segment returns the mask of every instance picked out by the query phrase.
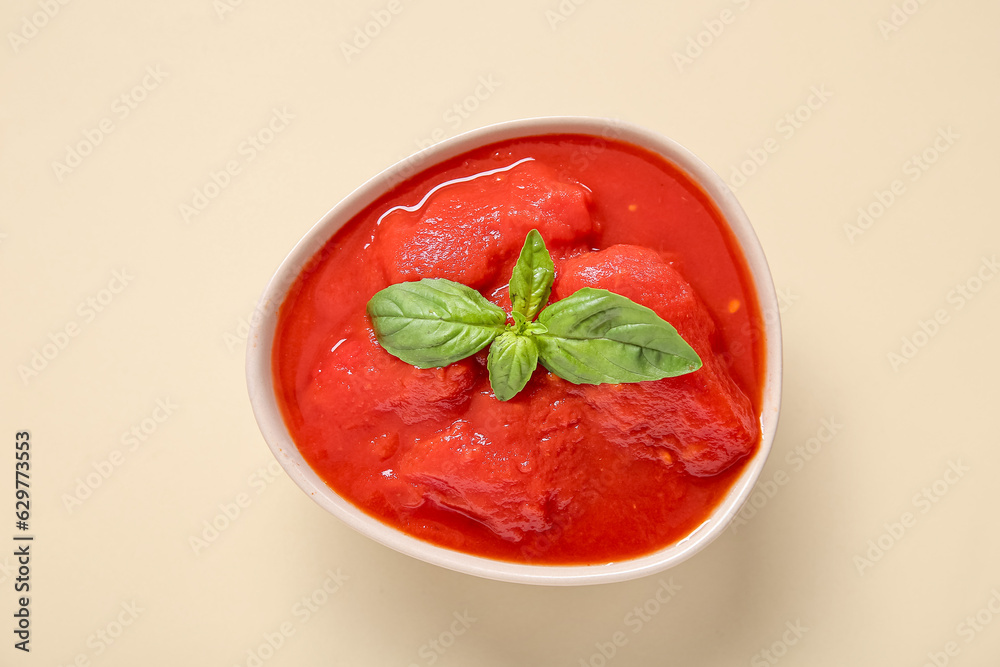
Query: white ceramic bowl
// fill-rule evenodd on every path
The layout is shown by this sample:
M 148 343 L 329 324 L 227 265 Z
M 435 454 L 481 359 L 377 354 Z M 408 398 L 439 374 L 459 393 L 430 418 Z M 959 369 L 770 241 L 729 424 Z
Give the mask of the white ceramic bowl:
M 781 378 L 781 338 L 776 295 L 763 251 L 746 215 L 724 181 L 703 162 L 674 141 L 637 126 L 615 120 L 579 117 L 546 117 L 507 122 L 468 132 L 423 150 L 398 163 L 363 184 L 321 218 L 283 261 L 263 294 L 248 338 L 247 379 L 251 403 L 262 434 L 277 460 L 294 481 L 320 505 L 359 532 L 402 553 L 453 570 L 503 581 L 552 585 L 572 585 L 615 582 L 656 573 L 690 558 L 722 533 L 749 496 L 769 454 L 778 421 Z M 640 558 L 600 565 L 560 566 L 519 564 L 479 557 L 435 546 L 406 534 L 371 517 L 329 488 L 304 460 L 292 440 L 277 405 L 272 379 L 271 352 L 279 308 L 302 267 L 345 223 L 396 184 L 430 166 L 483 145 L 514 138 L 563 133 L 583 134 L 623 141 L 653 151 L 679 167 L 710 196 L 730 226 L 743 251 L 755 285 L 765 327 L 766 372 L 762 406 L 760 446 L 724 499 L 705 522 L 680 542 Z

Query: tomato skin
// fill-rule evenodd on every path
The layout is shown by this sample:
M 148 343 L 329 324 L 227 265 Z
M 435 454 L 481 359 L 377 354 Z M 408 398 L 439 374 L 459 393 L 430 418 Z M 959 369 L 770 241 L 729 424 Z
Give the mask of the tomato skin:
M 592 137 L 555 135 L 508 141 L 481 148 L 430 168 L 385 195 L 343 227 L 300 275 L 281 308 L 273 353 L 275 384 L 286 423 L 305 459 L 334 490 L 373 516 L 419 538 L 465 552 L 512 561 L 555 564 L 601 563 L 641 556 L 678 541 L 699 525 L 722 499 L 757 446 L 763 372 L 763 325 L 747 268 L 734 237 L 704 193 L 672 165 L 637 147 L 608 140 L 601 152 L 578 159 Z M 572 385 L 539 367 L 523 392 L 507 402 L 498 402 L 490 391 L 483 352 L 446 368 L 418 370 L 379 348 L 363 309 L 372 294 L 392 283 L 424 277 L 445 277 L 479 289 L 488 299 L 509 310 L 506 285 L 526 232 L 539 228 L 556 264 L 555 300 L 585 286 L 608 288 L 651 308 L 674 325 L 703 358 L 704 368 L 687 376 L 627 385 Z M 470 180 L 471 176 L 524 161 L 505 171 Z M 465 182 L 434 189 L 457 178 Z

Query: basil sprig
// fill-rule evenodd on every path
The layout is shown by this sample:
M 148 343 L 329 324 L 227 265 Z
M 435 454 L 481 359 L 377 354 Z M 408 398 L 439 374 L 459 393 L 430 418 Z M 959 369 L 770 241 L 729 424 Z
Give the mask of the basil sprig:
M 533 229 L 527 236 L 509 284 L 512 324 L 504 311 L 467 286 L 444 279 L 425 279 L 393 285 L 375 293 L 366 307 L 380 345 L 391 354 L 419 368 L 443 367 L 469 356 L 491 344 L 486 363 L 493 392 L 500 401 L 509 400 L 524 388 L 539 362 L 552 373 L 575 384 L 623 383 L 656 380 L 698 371 L 703 362 L 672 326 L 648 309 L 623 296 L 602 289 L 584 288 L 546 307 L 554 278 L 554 264 L 538 231 Z

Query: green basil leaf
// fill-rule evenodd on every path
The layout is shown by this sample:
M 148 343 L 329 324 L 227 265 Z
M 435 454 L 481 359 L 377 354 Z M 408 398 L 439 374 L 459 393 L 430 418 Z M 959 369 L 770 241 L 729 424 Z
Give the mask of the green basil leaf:
M 582 288 L 570 296 L 553 303 L 541 313 L 537 321 L 547 327 L 547 332 L 534 336 L 540 361 L 549 371 L 575 384 L 620 383 L 662 379 L 695 371 L 703 364 L 698 355 L 683 339 L 672 326 L 649 309 L 625 297 L 602 289 Z
M 548 331 L 547 327 L 543 324 L 537 321 L 526 324 L 524 329 L 522 333 L 525 335 L 530 335 L 543 334 Z
M 487 362 L 491 387 L 497 399 L 507 401 L 523 389 L 537 366 L 538 352 L 532 337 L 519 335 L 511 331 L 506 331 L 494 340 L 489 351 Z
M 532 321 L 549 300 L 554 277 L 554 265 L 539 232 L 533 229 L 527 235 L 519 257 L 515 265 L 509 285 L 509 294 L 514 312 L 522 313 L 528 321 Z
M 464 285 L 443 279 L 423 279 L 419 281 L 401 283 L 385 288 L 374 295 L 368 303 L 367 310 L 380 345 L 396 357 L 419 368 L 442 367 L 474 354 L 486 346 L 504 330 L 507 316 L 502 309 L 486 300 L 479 292 Z

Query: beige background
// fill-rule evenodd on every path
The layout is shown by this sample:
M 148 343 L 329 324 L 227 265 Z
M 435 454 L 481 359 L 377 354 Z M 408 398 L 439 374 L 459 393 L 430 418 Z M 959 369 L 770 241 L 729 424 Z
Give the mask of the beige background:
M 1000 290 L 993 261 L 1000 248 L 995 200 L 1000 142 L 1000 5 L 983 0 L 806 2 L 751 0 L 674 3 L 588 1 L 479 3 L 184 0 L 172 3 L 45 0 L 6 0 L 0 13 L 0 314 L 0 632 L 0 665 L 255 665 L 415 665 L 850 665 L 1000 665 L 1000 458 L 997 432 Z M 752 515 L 692 560 L 659 576 L 621 584 L 569 589 L 527 587 L 481 580 L 416 562 L 361 537 L 322 511 L 275 468 L 250 412 L 243 373 L 245 325 L 267 280 L 297 239 L 329 208 L 363 181 L 428 141 L 506 119 L 557 114 L 609 116 L 644 125 L 686 144 L 733 184 L 760 237 L 784 305 L 785 387 L 781 424 Z M 32 433 L 32 653 L 13 650 L 14 433 Z M 196 216 L 183 211 L 232 160 L 236 172 Z M 681 588 L 666 605 L 653 602 L 662 581 Z M 271 141 L 253 154 L 243 142 L 259 134 Z M 856 228 L 860 207 L 882 214 Z M 375 36 L 346 51 L 366 25 Z

